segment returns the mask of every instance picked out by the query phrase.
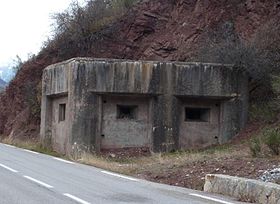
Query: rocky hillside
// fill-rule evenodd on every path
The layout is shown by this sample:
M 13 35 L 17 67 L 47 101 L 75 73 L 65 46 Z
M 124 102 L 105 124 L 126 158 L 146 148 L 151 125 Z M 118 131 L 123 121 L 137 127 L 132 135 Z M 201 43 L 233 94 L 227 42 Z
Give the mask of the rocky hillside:
M 73 57 L 82 56 L 113 58 L 141 59 L 158 60 L 173 60 L 186 61 L 191 59 L 197 54 L 199 54 L 201 46 L 206 43 L 207 36 L 210 35 L 210 30 L 214 30 L 226 24 L 233 25 L 234 31 L 240 38 L 250 41 L 259 28 L 272 20 L 279 20 L 280 10 L 280 4 L 278 0 L 265 1 L 245 0 L 217 0 L 213 1 L 197 0 L 142 0 L 131 8 L 128 12 L 115 22 L 103 29 L 91 34 L 90 38 L 87 39 L 87 47 L 79 48 L 80 43 L 74 39 L 63 43 L 59 41 L 51 42 L 36 56 L 24 64 L 14 79 L 7 88 L 6 93 L 1 97 L 0 104 L 0 134 L 9 135 L 15 137 L 31 136 L 36 137 L 38 133 L 40 117 L 40 85 L 42 69 L 51 64 L 60 61 Z

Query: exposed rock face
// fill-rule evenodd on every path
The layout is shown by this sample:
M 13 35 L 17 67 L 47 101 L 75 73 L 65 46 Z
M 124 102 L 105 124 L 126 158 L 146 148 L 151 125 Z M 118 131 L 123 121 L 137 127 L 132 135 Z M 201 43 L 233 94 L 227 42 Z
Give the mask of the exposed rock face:
M 197 51 L 198 47 L 208 33 L 210 29 L 215 29 L 226 23 L 232 23 L 237 33 L 244 39 L 250 39 L 259 27 L 269 20 L 279 17 L 280 9 L 279 2 L 275 1 L 255 1 L 251 0 L 243 1 L 212 1 L 190 0 L 158 0 L 156 1 L 144 0 L 129 13 L 123 20 L 118 23 L 116 28 L 118 35 L 109 36 L 104 39 L 105 45 L 101 46 L 102 54 L 99 49 L 93 51 L 94 56 L 135 59 L 168 60 L 174 60 L 183 61 L 189 59 L 193 53 Z M 108 46 L 110 49 L 105 50 Z
M 0 104 L 0 134 L 9 135 L 11 131 L 17 127 L 21 127 L 21 130 L 30 128 L 26 124 L 22 125 L 15 125 L 17 116 L 23 111 L 29 110 L 33 114 L 21 114 L 30 116 L 21 121 L 27 121 L 34 127 L 39 125 L 39 116 L 38 111 L 31 111 L 31 107 L 36 107 L 33 103 L 29 104 L 26 94 L 27 90 L 40 96 L 39 84 L 41 80 L 42 69 L 51 64 L 74 57 L 81 56 L 86 56 L 103 58 L 116 58 L 154 60 L 171 60 L 186 61 L 197 51 L 201 43 L 206 43 L 203 39 L 208 34 L 208 30 L 217 28 L 222 24 L 226 22 L 233 23 L 238 34 L 242 37 L 249 40 L 260 26 L 272 19 L 278 19 L 280 14 L 280 5 L 278 0 L 264 1 L 244 0 L 224 1 L 180 0 L 143 0 L 130 11 L 130 12 L 117 22 L 105 30 L 101 36 L 93 36 L 93 44 L 91 50 L 79 50 L 76 52 L 72 52 L 64 56 L 58 55 L 60 47 L 51 47 L 42 51 L 36 58 L 24 64 L 14 80 L 10 83 L 5 95 L 1 97 Z

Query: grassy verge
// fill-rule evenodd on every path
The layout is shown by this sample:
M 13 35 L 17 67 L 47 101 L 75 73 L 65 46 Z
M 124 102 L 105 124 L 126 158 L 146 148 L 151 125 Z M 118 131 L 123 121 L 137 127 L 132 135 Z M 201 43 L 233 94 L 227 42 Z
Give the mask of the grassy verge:
M 12 139 L 5 137 L 7 138 L 2 138 L 0 141 L 2 143 L 12 145 L 20 148 L 27 149 L 33 151 L 34 151 L 45 154 L 52 155 L 50 156 L 62 157 L 62 155 L 56 152 L 51 149 L 47 148 L 42 145 L 37 141 L 29 140 L 24 140 L 26 141 L 20 140 Z
M 149 156 L 138 157 L 114 158 L 107 157 L 93 154 L 85 153 L 81 154 L 81 156 L 78 160 L 78 162 L 89 165 L 109 170 L 116 172 L 130 175 L 135 176 L 143 171 L 148 170 L 156 173 L 160 173 L 164 168 L 169 168 L 170 166 L 177 167 L 183 166 L 187 163 L 202 161 L 213 158 L 217 159 L 233 155 L 238 156 L 244 156 L 244 152 L 242 153 L 236 150 L 229 145 L 221 145 L 223 146 L 211 147 L 204 150 L 188 151 L 178 151 L 171 153 L 153 153 Z

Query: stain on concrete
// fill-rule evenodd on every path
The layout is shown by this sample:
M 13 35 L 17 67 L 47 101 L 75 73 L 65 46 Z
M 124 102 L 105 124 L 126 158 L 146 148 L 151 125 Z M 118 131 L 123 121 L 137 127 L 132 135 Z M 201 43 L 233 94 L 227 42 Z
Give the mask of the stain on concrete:
M 79 58 L 75 58 L 47 67 L 43 73 L 42 90 L 41 139 L 44 143 L 55 144 L 58 151 L 69 154 L 74 143 L 79 144 L 89 150 L 99 151 L 108 148 L 137 147 L 147 147 L 154 151 L 169 151 L 175 149 L 186 149 L 224 143 L 232 138 L 245 124 L 247 119 L 248 93 L 247 75 L 241 70 L 231 65 L 179 62 L 134 61 L 126 60 Z M 64 126 L 59 128 L 67 131 L 57 131 L 57 124 L 53 122 L 52 107 L 55 100 L 62 97 L 67 102 L 67 115 Z M 205 122 L 199 121 L 185 121 L 185 107 L 209 108 L 209 121 Z M 138 111 L 137 119 L 121 120 L 117 118 L 118 105 L 136 106 Z

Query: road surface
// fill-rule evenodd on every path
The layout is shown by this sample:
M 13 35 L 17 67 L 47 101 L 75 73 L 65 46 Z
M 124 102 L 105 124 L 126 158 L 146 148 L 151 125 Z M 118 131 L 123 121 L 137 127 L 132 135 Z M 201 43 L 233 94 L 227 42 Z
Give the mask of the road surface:
M 214 204 L 233 204 L 240 203 L 232 199 L 183 188 L 160 184 L 125 176 L 93 167 L 71 162 L 54 157 L 18 148 L 0 143 L 0 204 L 63 204 L 67 203 L 72 204 L 98 204 L 139 203 L 156 203 L 165 204 L 182 203 L 201 204 L 205 203 Z

